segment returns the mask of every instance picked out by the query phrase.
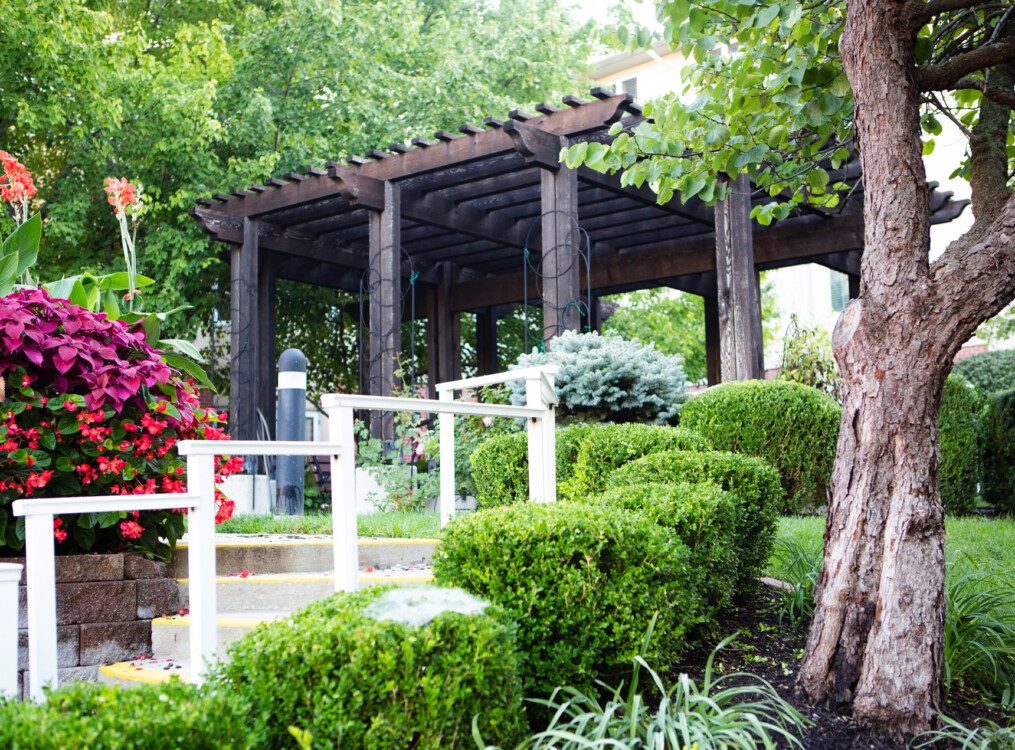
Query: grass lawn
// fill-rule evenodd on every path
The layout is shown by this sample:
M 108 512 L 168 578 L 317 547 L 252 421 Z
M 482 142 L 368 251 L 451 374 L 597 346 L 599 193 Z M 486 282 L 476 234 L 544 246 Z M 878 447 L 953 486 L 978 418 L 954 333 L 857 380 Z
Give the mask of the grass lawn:
M 1015 571 L 1015 520 L 1008 518 L 951 517 L 946 519 L 946 559 L 954 571 L 962 571 L 974 569 L 984 573 L 1008 577 Z M 796 543 L 807 549 L 821 550 L 825 518 L 813 516 L 788 516 L 780 518 L 777 537 Z M 778 561 L 774 557 L 769 566 L 769 575 L 779 578 L 781 572 Z
M 358 516 L 358 533 L 360 537 L 411 538 L 427 538 L 436 536 L 439 530 L 439 515 L 435 512 L 417 512 L 391 511 Z M 330 514 L 312 514 L 300 516 L 239 515 L 217 527 L 218 533 L 271 534 L 332 534 L 332 519 Z

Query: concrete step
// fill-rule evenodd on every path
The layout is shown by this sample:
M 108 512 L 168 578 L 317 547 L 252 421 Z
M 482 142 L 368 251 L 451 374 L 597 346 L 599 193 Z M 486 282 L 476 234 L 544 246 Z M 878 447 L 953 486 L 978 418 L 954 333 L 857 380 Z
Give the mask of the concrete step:
M 189 637 L 190 615 L 179 615 L 169 617 L 157 618 L 152 621 L 152 647 L 153 657 L 159 660 L 171 660 L 179 662 L 189 659 Z M 222 612 L 217 619 L 217 655 L 221 658 L 225 656 L 226 646 L 248 633 L 259 624 L 284 617 L 288 613 L 277 611 L 249 612 Z
M 290 612 L 304 607 L 315 601 L 328 596 L 335 592 L 334 575 L 330 571 L 317 573 L 253 574 L 246 577 L 234 576 L 224 576 L 216 579 L 217 609 L 224 612 L 248 612 L 269 611 Z M 360 572 L 360 586 L 388 584 L 418 584 L 432 582 L 432 573 L 428 567 L 416 566 L 414 570 L 384 569 Z M 183 607 L 189 609 L 189 580 L 180 579 L 180 597 Z
M 259 535 L 217 534 L 216 539 L 216 563 L 219 574 L 236 573 L 247 570 L 260 574 L 307 573 L 333 569 L 333 549 L 331 536 Z M 362 538 L 358 540 L 360 567 L 386 568 L 401 565 L 429 564 L 437 541 L 432 539 Z M 185 579 L 188 575 L 188 546 L 184 538 L 178 545 L 169 568 L 169 575 Z

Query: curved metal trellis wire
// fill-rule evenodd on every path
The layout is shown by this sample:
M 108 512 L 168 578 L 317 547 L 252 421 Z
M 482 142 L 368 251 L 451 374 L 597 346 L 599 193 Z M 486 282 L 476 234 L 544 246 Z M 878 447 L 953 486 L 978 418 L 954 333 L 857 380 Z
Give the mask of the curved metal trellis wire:
M 359 281 L 358 308 L 358 342 L 361 352 L 369 352 L 367 357 L 360 356 L 358 373 L 360 384 L 366 382 L 368 392 L 374 394 L 380 392 L 380 376 L 372 376 L 371 372 L 380 371 L 379 364 L 385 357 L 393 357 L 401 351 L 401 324 L 403 320 L 407 301 L 409 306 L 409 358 L 407 368 L 407 376 L 410 392 L 416 392 L 416 283 L 419 277 L 411 257 L 404 247 L 400 247 L 400 253 L 408 264 L 409 274 L 397 302 L 399 309 L 393 310 L 396 329 L 394 339 L 399 343 L 397 349 L 386 345 L 375 352 L 370 346 L 369 329 L 364 324 L 371 294 L 380 288 L 380 278 L 375 269 L 366 269 Z M 381 336 L 379 340 L 386 340 L 387 336 Z
M 542 350 L 547 340 L 563 332 L 560 325 L 552 326 L 546 324 L 546 308 L 548 304 L 542 292 L 547 282 L 554 283 L 573 271 L 575 264 L 579 264 L 578 294 L 577 298 L 551 305 L 554 310 L 562 315 L 572 307 L 576 308 L 582 321 L 581 329 L 586 332 L 591 330 L 592 293 L 591 286 L 591 243 L 589 234 L 578 222 L 574 215 L 565 211 L 555 210 L 542 213 L 533 219 L 526 234 L 522 257 L 524 352 L 530 352 L 529 287 L 529 272 L 535 277 L 537 294 L 543 301 L 544 322 L 542 336 L 537 346 Z M 544 217 L 561 214 L 571 225 L 566 242 L 549 248 L 544 247 L 538 259 L 534 260 L 530 247 L 533 232 L 538 228 L 540 233 Z M 544 272 L 543 261 L 549 251 L 558 252 L 562 250 L 567 262 L 560 264 L 552 276 Z M 586 294 L 581 293 L 582 271 L 584 271 Z

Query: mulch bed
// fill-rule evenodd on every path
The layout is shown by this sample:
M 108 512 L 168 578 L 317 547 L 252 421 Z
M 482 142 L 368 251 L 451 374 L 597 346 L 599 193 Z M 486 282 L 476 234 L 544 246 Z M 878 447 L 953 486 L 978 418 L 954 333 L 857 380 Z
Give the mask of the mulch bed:
M 859 726 L 847 717 L 809 703 L 794 693 L 794 681 L 798 665 L 803 655 L 806 639 L 806 627 L 793 628 L 779 620 L 778 593 L 763 587 L 740 603 L 721 625 L 718 636 L 712 643 L 716 643 L 725 636 L 739 631 L 737 640 L 725 648 L 715 660 L 715 668 L 724 672 L 741 671 L 752 673 L 770 682 L 782 696 L 804 715 L 814 722 L 801 740 L 806 750 L 907 750 L 909 745 L 881 737 Z M 998 709 L 953 695 L 946 702 L 944 713 L 968 726 L 974 726 L 986 718 L 1006 725 L 1008 716 Z M 696 678 L 701 678 L 710 648 L 699 648 L 674 668 L 674 672 L 685 672 Z M 942 744 L 934 747 L 947 748 Z

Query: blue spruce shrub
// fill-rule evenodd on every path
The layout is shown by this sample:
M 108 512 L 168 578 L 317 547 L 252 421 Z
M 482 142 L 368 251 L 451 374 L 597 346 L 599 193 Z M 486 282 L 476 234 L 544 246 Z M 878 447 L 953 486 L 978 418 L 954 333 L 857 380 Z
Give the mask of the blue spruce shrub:
M 680 357 L 661 354 L 654 347 L 612 336 L 567 331 L 552 340 L 548 351 L 521 355 L 517 367 L 528 367 L 554 363 L 561 368 L 556 380 L 561 416 L 578 421 L 623 422 L 666 422 L 676 414 L 677 405 L 686 398 L 686 383 Z M 520 404 L 525 401 L 525 383 L 512 382 L 512 402 Z

